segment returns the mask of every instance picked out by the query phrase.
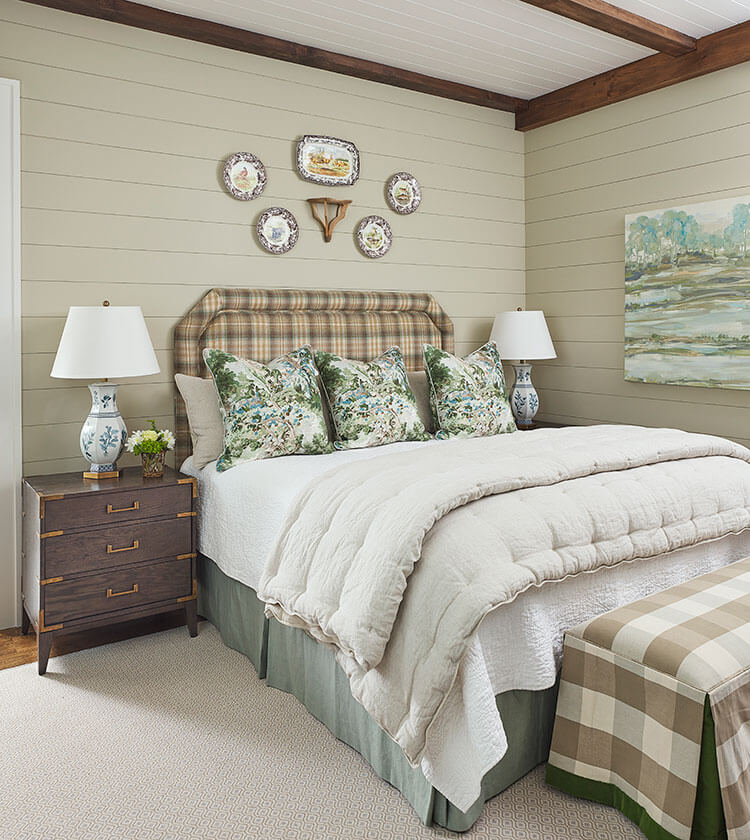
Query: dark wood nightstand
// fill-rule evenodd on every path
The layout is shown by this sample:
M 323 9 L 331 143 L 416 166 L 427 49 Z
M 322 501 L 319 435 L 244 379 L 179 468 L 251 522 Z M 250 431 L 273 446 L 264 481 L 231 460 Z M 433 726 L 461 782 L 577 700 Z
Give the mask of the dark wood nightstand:
M 25 634 L 32 624 L 37 632 L 39 674 L 45 673 L 53 639 L 58 634 L 184 607 L 190 636 L 197 635 L 195 524 L 196 481 L 166 467 L 163 478 L 143 478 L 140 467 L 122 469 L 119 479 L 83 480 L 80 472 L 27 478 L 24 482 L 23 569 L 22 588 L 23 606 L 22 629 Z

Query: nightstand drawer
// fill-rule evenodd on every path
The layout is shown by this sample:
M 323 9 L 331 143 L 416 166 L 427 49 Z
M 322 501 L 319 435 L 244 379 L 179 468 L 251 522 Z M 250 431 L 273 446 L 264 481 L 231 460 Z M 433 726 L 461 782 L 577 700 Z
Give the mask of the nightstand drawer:
M 192 511 L 192 483 L 181 484 L 158 486 L 115 492 L 99 490 L 67 497 L 46 500 L 44 507 L 44 517 L 41 524 L 45 534 L 105 524 L 139 520 Z
M 191 558 L 166 560 L 148 565 L 106 572 L 44 585 L 44 624 L 48 626 L 155 602 L 191 596 L 193 591 Z
M 190 554 L 192 550 L 192 520 L 189 516 L 171 519 L 131 523 L 110 528 L 47 537 L 44 541 L 44 575 L 47 579 L 88 571 L 103 570 L 122 565 L 154 559 Z

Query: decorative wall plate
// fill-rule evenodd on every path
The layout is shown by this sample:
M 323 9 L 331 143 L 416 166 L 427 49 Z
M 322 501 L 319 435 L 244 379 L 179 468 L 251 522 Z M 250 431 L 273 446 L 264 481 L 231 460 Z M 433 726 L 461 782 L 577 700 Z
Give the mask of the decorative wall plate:
M 365 255 L 372 258 L 380 257 L 387 253 L 392 244 L 392 234 L 390 226 L 384 218 L 376 215 L 372 215 L 364 218 L 358 225 L 356 233 L 357 242 L 360 248 Z
M 353 143 L 335 138 L 315 135 L 304 135 L 297 145 L 297 169 L 302 178 L 312 182 L 329 186 L 354 184 L 359 176 L 359 151 Z
M 223 173 L 224 184 L 231 195 L 237 199 L 244 200 L 250 200 L 259 196 L 263 191 L 266 185 L 267 178 L 264 166 L 260 159 L 248 152 L 238 152 L 228 158 L 225 162 Z
M 398 172 L 391 177 L 387 183 L 386 192 L 387 201 L 393 210 L 401 214 L 410 214 L 417 210 L 421 202 L 421 187 L 414 176 L 405 172 Z
M 270 207 L 261 214 L 256 227 L 257 236 L 260 243 L 265 249 L 274 254 L 282 254 L 288 252 L 296 244 L 299 234 L 298 224 L 294 216 L 284 208 L 276 207 Z

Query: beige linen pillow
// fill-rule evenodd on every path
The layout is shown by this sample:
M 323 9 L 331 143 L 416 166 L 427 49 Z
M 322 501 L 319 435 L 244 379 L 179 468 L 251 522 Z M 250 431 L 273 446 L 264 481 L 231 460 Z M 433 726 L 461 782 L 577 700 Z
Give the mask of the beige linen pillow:
M 408 381 L 416 400 L 417 408 L 418 413 L 427 432 L 431 434 L 435 434 L 435 426 L 430 404 L 430 390 L 429 383 L 426 372 L 422 371 L 408 371 L 407 374 Z
M 220 412 L 217 393 L 213 380 L 177 373 L 174 378 L 185 403 L 189 423 L 193 453 L 193 463 L 196 469 L 201 469 L 219 457 L 223 450 L 223 422 Z

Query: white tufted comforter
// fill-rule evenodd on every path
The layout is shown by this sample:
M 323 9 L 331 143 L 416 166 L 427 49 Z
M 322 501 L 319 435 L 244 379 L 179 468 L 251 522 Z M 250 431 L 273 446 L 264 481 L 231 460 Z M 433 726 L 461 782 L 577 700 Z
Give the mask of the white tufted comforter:
M 303 490 L 292 507 L 258 589 L 270 615 L 335 647 L 355 696 L 416 765 L 422 756 L 430 724 L 451 692 L 458 669 L 484 616 L 532 586 L 636 558 L 650 557 L 750 528 L 750 451 L 723 439 L 667 430 L 604 426 L 543 431 L 452 442 L 347 465 L 323 476 Z

